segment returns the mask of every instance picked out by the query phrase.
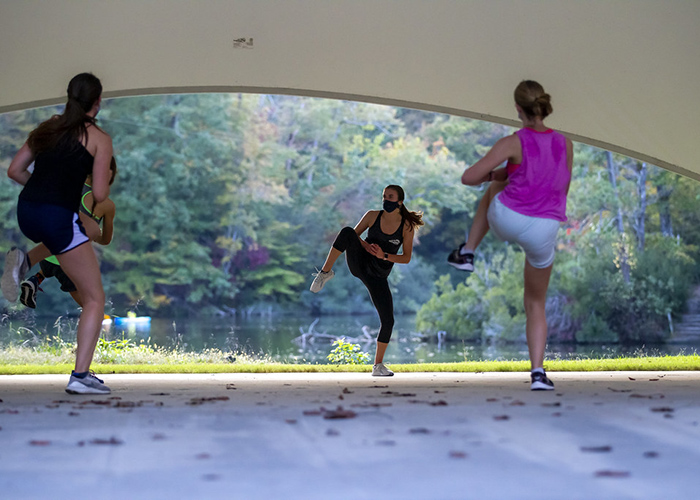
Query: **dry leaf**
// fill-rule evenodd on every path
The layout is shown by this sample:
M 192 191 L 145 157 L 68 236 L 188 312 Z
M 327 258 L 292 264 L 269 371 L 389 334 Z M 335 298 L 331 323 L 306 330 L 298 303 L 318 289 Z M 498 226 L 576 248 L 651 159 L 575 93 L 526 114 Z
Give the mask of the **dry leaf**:
M 600 470 L 595 472 L 595 477 L 621 478 L 625 478 L 630 476 L 630 472 L 628 471 L 604 470 Z
M 612 451 L 612 447 L 608 445 L 603 445 L 605 446 L 583 446 L 579 449 L 583 452 L 588 452 L 603 453 Z

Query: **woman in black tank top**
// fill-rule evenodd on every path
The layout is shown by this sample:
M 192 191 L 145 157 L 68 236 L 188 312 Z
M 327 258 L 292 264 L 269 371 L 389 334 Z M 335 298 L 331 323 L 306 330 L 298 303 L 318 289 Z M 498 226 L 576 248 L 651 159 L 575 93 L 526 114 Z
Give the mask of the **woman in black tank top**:
M 369 210 L 354 228 L 346 227 L 339 232 L 330 250 L 322 269 L 316 274 L 310 290 L 317 294 L 334 275 L 332 268 L 335 262 L 342 253 L 346 253 L 346 262 L 351 273 L 363 282 L 377 311 L 380 321 L 380 330 L 377 338 L 375 358 L 372 376 L 392 376 L 393 372 L 383 365 L 384 355 L 390 339 L 394 323 L 393 300 L 388 282 L 388 277 L 395 263 L 405 264 L 411 261 L 414 232 L 417 227 L 423 224 L 421 213 L 407 211 L 404 202 L 405 195 L 403 189 L 396 185 L 388 185 L 383 192 L 383 210 Z M 367 236 L 363 241 L 360 237 L 367 229 Z M 398 252 L 403 245 L 403 253 Z
M 101 106 L 102 85 L 98 78 L 89 73 L 82 73 L 71 79 L 67 89 L 67 102 L 63 112 L 42 123 L 33 131 L 13 159 L 8 169 L 8 176 L 24 187 L 17 206 L 18 223 L 25 236 L 37 243 L 43 243 L 57 258 L 63 271 L 74 284 L 81 297 L 83 304 L 77 331 L 76 363 L 65 391 L 73 394 L 107 394 L 111 390 L 89 370 L 101 330 L 104 313 L 105 298 L 98 261 L 79 218 L 78 212 L 82 188 L 88 174 L 92 175 L 93 198 L 99 203 L 109 196 L 109 165 L 113 155 L 112 138 L 97 126 L 95 118 Z M 31 265 L 46 257 L 13 249 L 6 258 L 5 269 L 1 282 L 3 294 L 10 300 L 16 301 L 21 281 Z M 33 162 L 34 170 L 30 172 L 29 167 Z

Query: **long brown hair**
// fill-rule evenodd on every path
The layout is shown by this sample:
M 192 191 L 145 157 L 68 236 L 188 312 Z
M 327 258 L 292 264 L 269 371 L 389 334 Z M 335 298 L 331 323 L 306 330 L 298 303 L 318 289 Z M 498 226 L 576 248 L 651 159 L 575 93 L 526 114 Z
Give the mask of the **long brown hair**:
M 101 96 L 102 88 L 100 80 L 90 73 L 81 73 L 72 78 L 67 89 L 67 95 L 68 99 L 63 114 L 56 115 L 42 123 L 28 135 L 27 143 L 30 149 L 35 155 L 44 151 L 48 151 L 65 142 L 78 141 L 83 137 L 87 137 L 87 124 L 95 125 L 95 119 L 87 114 Z
M 405 203 L 402 203 L 399 207 L 400 212 L 403 218 L 408 221 L 411 227 L 411 230 L 414 230 L 418 227 L 424 225 L 422 218 L 422 212 L 409 211 L 405 206 Z M 390 189 L 396 192 L 398 197 L 398 201 L 404 202 L 405 197 L 405 193 L 402 187 L 397 185 L 389 185 L 384 188 L 384 190 Z

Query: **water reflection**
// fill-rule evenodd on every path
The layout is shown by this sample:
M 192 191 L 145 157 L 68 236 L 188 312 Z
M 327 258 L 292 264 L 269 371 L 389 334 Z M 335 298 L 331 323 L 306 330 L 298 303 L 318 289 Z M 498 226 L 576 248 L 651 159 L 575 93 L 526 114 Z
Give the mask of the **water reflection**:
M 325 363 L 332 348 L 331 338 L 307 338 L 305 342 L 295 342 L 303 332 L 308 332 L 315 318 L 306 316 L 300 317 L 285 317 L 166 319 L 153 319 L 150 325 L 133 324 L 124 326 L 111 325 L 106 334 L 108 340 L 127 338 L 137 342 L 141 340 L 159 346 L 195 352 L 210 348 L 236 353 L 242 352 L 259 358 L 292 363 Z M 385 357 L 386 363 L 448 362 L 490 360 L 528 360 L 528 353 L 526 344 L 475 345 L 457 341 L 438 342 L 437 337 L 425 340 L 415 333 L 415 316 L 398 316 L 396 320 L 395 329 Z M 631 355 L 692 354 L 700 351 L 700 344 L 666 344 L 647 346 L 590 345 L 554 344 L 548 346 L 547 359 L 603 358 Z M 77 319 L 25 319 L 0 323 L 0 344 L 47 340 L 57 335 L 67 342 L 74 342 Z M 322 317 L 313 325 L 313 330 L 332 336 L 343 336 L 361 345 L 362 350 L 373 355 L 377 324 L 375 315 L 362 316 Z M 372 340 L 367 340 L 366 333 L 370 334 Z
M 305 317 L 240 318 L 179 320 L 153 319 L 150 329 L 132 328 L 130 338 L 150 339 L 153 344 L 168 347 L 179 347 L 189 351 L 198 351 L 208 348 L 214 348 L 226 351 L 242 352 L 283 362 L 302 363 L 327 363 L 326 357 L 332 349 L 332 340 L 328 338 L 307 339 L 305 343 L 293 341 L 308 331 L 315 318 Z M 445 362 L 489 360 L 528 360 L 528 352 L 526 344 L 475 345 L 457 341 L 438 342 L 437 337 L 425 340 L 415 332 L 415 316 L 399 316 L 385 358 L 388 363 Z M 547 359 L 603 358 L 630 355 L 691 354 L 700 351 L 700 345 L 686 344 L 663 344 L 648 346 L 641 346 L 555 344 L 548 346 Z M 360 345 L 363 351 L 373 354 L 377 323 L 376 317 L 368 316 L 321 317 L 313 327 L 315 331 L 335 336 L 343 336 Z M 365 340 L 363 334 L 368 331 L 372 334 L 372 340 Z M 112 335 L 119 336 L 119 328 Z

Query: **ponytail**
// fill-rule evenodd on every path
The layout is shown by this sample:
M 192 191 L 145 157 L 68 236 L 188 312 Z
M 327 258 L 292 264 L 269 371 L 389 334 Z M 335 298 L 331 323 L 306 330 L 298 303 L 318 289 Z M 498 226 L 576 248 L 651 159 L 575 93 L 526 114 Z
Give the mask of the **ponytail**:
M 411 230 L 414 230 L 418 227 L 424 225 L 424 221 L 422 219 L 422 212 L 409 211 L 403 203 L 399 208 L 402 216 L 409 224 L 411 226 Z
M 87 114 L 101 96 L 102 88 L 100 80 L 90 73 L 82 73 L 74 77 L 69 84 L 67 91 L 68 99 L 63 113 L 54 116 L 41 124 L 29 134 L 27 141 L 28 146 L 35 155 L 54 148 L 61 144 L 77 141 L 87 136 L 87 125 L 95 125 L 95 119 Z

